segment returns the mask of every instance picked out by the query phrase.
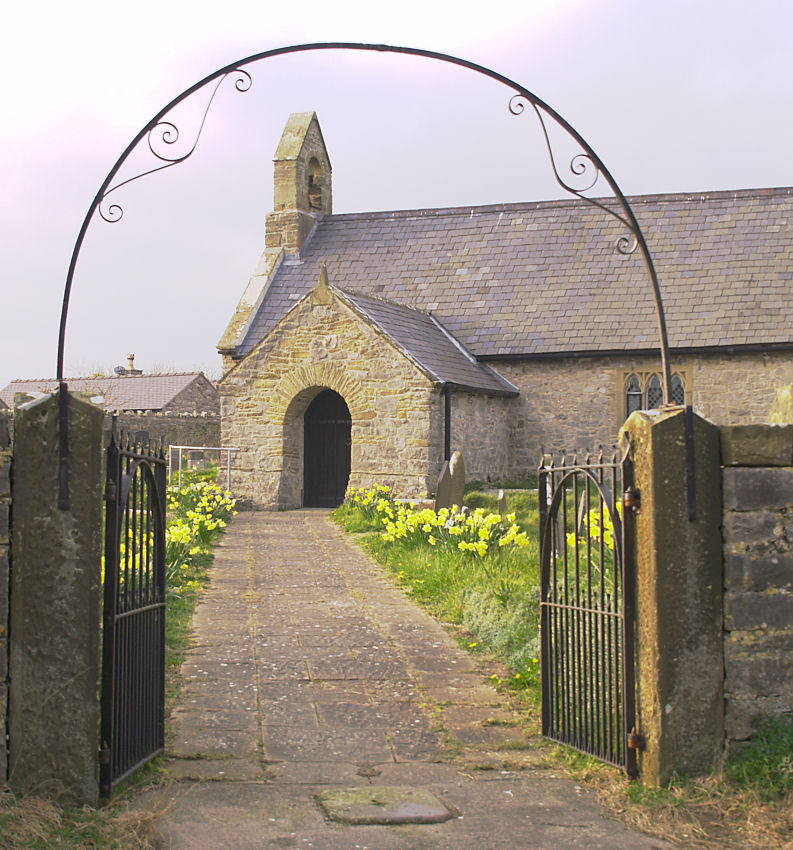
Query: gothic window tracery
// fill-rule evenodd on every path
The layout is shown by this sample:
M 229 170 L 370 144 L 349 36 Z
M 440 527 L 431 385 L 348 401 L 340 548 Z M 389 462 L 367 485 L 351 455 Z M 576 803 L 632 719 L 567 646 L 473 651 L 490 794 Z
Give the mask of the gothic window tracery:
M 663 402 L 663 391 L 660 375 L 655 372 L 631 372 L 624 375 L 624 410 L 626 418 L 636 410 L 650 410 L 657 409 Z M 674 404 L 684 405 L 687 400 L 686 381 L 684 375 L 676 372 L 672 375 L 669 401 Z

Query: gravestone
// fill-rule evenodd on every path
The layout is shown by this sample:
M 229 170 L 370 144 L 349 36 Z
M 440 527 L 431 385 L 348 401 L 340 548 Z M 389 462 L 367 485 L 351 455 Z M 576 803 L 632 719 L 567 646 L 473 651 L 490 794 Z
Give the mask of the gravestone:
M 193 470 L 202 470 L 206 468 L 205 455 L 203 451 L 197 451 L 188 451 L 187 456 L 187 468 Z
M 453 505 L 462 506 L 465 486 L 465 470 L 463 458 L 461 452 L 454 451 L 450 460 L 444 463 L 438 481 L 434 508 L 436 512 L 442 508 L 450 509 Z

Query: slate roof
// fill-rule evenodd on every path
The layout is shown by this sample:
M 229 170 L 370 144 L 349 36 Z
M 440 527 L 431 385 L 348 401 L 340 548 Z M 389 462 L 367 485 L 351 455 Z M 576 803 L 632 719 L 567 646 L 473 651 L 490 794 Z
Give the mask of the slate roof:
M 487 392 L 493 394 L 514 396 L 518 394 L 517 389 L 487 366 L 477 363 L 474 357 L 458 344 L 430 314 L 381 299 L 341 290 L 332 287 L 352 308 L 394 341 L 399 348 L 420 365 L 434 380 L 460 388 Z
M 129 375 L 125 376 L 65 378 L 70 391 L 79 392 L 88 392 L 104 397 L 103 405 L 106 411 L 139 410 L 159 411 L 165 407 L 203 373 L 192 372 L 157 375 Z M 9 407 L 13 406 L 14 395 L 19 392 L 32 393 L 40 392 L 47 393 L 57 390 L 57 380 L 14 380 L 0 391 L 0 397 Z
M 625 229 L 609 216 L 579 199 L 479 207 L 333 215 L 322 217 L 299 257 L 282 263 L 238 347 L 238 355 L 247 354 L 298 299 L 315 286 L 323 260 L 332 286 L 428 311 L 477 358 L 657 349 L 657 327 L 649 280 L 639 251 L 624 257 L 613 248 Z M 640 196 L 629 199 L 647 239 L 658 272 L 672 348 L 702 348 L 793 343 L 793 187 L 708 193 Z

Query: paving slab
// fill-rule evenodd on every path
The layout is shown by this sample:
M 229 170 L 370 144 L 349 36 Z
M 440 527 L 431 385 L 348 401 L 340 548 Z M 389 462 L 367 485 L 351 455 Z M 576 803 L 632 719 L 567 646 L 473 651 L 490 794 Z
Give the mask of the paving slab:
M 172 781 L 143 795 L 138 804 L 155 812 L 158 846 L 175 850 L 287 848 L 402 850 L 437 848 L 620 848 L 664 850 L 672 845 L 646 836 L 604 816 L 593 794 L 541 767 L 542 755 L 513 723 L 514 713 L 477 668 L 476 660 L 459 648 L 443 628 L 419 608 L 319 510 L 242 513 L 231 522 L 217 551 L 209 587 L 200 600 L 194 620 L 194 641 L 183 666 L 184 688 L 171 714 L 168 771 Z M 368 804 L 376 810 L 340 823 L 321 800 L 335 800 L 351 809 Z M 508 768 L 516 751 L 521 749 L 520 771 Z M 445 822 L 400 822 L 432 819 L 442 811 Z
M 318 800 L 330 820 L 348 824 L 377 824 L 386 825 L 441 823 L 455 816 L 433 794 L 425 789 L 406 786 L 377 786 L 325 790 L 318 795 Z

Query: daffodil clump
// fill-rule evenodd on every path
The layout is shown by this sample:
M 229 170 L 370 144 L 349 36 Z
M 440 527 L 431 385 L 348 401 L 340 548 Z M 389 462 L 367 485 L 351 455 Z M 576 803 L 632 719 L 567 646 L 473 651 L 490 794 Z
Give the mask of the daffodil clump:
M 524 548 L 528 543 L 527 535 L 516 525 L 514 512 L 503 517 L 479 507 L 470 512 L 455 505 L 450 509 L 442 508 L 437 512 L 430 508 L 418 509 L 412 504 L 395 504 L 380 500 L 375 508 L 383 515 L 384 531 L 381 538 L 387 542 L 402 540 L 420 542 L 439 549 L 455 549 L 484 558 L 495 550 L 502 550 L 506 547 Z
M 369 519 L 379 520 L 382 509 L 381 505 L 396 504 L 395 496 L 389 487 L 382 485 L 375 485 L 370 488 L 348 488 L 344 501 L 351 507 L 357 510 Z
M 167 493 L 168 519 L 166 530 L 166 581 L 169 594 L 178 595 L 187 590 L 195 590 L 198 586 L 196 567 L 197 556 L 208 553 L 214 540 L 225 528 L 228 519 L 236 514 L 235 501 L 229 493 L 210 481 L 197 481 L 181 488 L 170 486 Z
M 577 556 L 579 568 L 576 572 L 574 581 L 567 591 L 573 595 L 594 591 L 610 593 L 613 589 L 615 531 L 608 509 L 599 507 L 590 510 L 585 514 L 575 531 L 571 531 L 566 534 L 568 557 L 573 559 Z M 616 505 L 617 516 L 622 517 L 622 507 L 621 500 L 617 500 Z
M 582 525 L 583 534 L 577 535 L 573 532 L 569 532 L 566 536 L 568 547 L 574 548 L 577 539 L 579 544 L 586 544 L 587 535 L 594 545 L 598 545 L 601 539 L 606 549 L 613 551 L 614 547 L 614 527 L 607 509 L 594 508 L 588 511 L 586 518 Z M 617 514 L 622 518 L 622 505 L 621 500 L 617 500 L 616 505 Z

